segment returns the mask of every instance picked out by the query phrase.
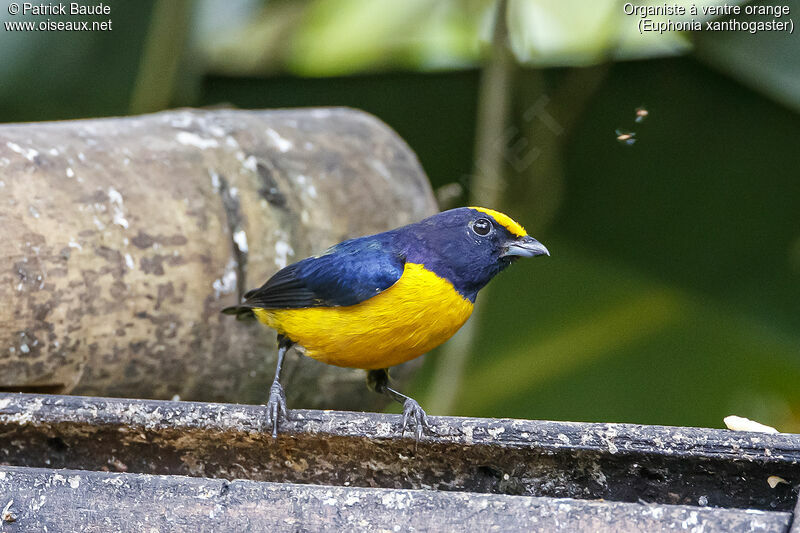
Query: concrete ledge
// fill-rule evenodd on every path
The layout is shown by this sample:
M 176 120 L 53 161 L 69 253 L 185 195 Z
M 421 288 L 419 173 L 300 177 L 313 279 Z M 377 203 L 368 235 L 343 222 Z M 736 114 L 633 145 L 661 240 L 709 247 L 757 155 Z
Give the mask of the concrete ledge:
M 276 441 L 259 426 L 265 411 L 259 406 L 0 393 L 0 464 L 19 466 L 221 478 L 325 485 L 437 490 L 482 493 L 760 509 L 766 511 L 790 511 L 794 507 L 800 475 L 800 435 L 747 433 L 712 429 L 444 417 L 432 417 L 437 436 L 426 436 L 418 443 L 409 435 L 401 437 L 399 415 L 292 410 Z M 776 475 L 788 481 L 771 488 L 766 479 Z
M 0 522 L 2 531 L 179 531 L 400 531 L 583 531 L 601 532 L 691 530 L 707 533 L 752 531 L 782 533 L 789 525 L 791 513 L 597 501 L 433 491 L 340 487 L 166 476 L 26 468 L 0 467 L 0 506 L 6 507 L 6 522 Z

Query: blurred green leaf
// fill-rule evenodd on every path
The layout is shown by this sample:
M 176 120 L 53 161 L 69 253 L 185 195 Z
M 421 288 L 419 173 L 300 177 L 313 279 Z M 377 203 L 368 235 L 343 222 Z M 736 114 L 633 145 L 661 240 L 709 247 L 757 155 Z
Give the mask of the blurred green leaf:
M 683 34 L 676 32 L 640 35 L 637 30 L 638 17 L 624 15 L 621 3 L 615 0 L 563 0 L 559 2 L 548 2 L 540 0 L 511 0 L 508 15 L 512 47 L 518 59 L 523 63 L 541 66 L 584 65 L 605 61 L 614 57 L 643 57 L 680 54 L 688 50 L 688 44 Z
M 800 38 L 786 32 L 770 31 L 753 34 L 743 31 L 696 32 L 693 36 L 696 53 L 698 57 L 753 88 L 796 110 L 800 110 Z M 743 15 L 735 17 L 741 21 L 772 20 L 767 16 L 749 16 Z M 789 6 L 793 14 L 800 12 L 800 1 L 791 0 L 780 4 Z M 754 5 L 777 5 L 773 2 L 755 2 Z M 779 19 L 786 21 L 788 17 Z
M 482 21 L 492 1 L 475 1 L 407 0 L 400 2 L 393 0 L 321 0 L 311 6 L 293 39 L 292 53 L 287 67 L 302 75 L 337 75 L 369 69 L 383 69 L 394 66 L 422 69 L 463 67 L 475 59 L 479 51 L 477 35 Z
M 205 31 L 199 43 L 215 72 L 254 75 L 286 70 L 304 76 L 334 76 L 389 69 L 435 70 L 464 68 L 480 64 L 489 41 L 495 10 L 495 0 L 308 0 L 295 2 L 271 1 L 262 9 L 251 6 L 252 18 L 242 18 L 240 26 L 223 32 Z M 617 0 L 564 0 L 557 2 L 542 0 L 510 0 L 507 12 L 511 46 L 519 62 L 535 66 L 589 65 L 615 59 L 630 59 L 682 54 L 693 48 L 687 33 L 674 31 L 639 33 L 639 15 L 627 15 L 623 9 L 625 3 Z M 698 7 L 698 15 L 654 15 L 646 17 L 655 22 L 706 21 L 701 9 L 705 6 L 741 3 L 717 0 L 682 0 L 676 3 L 686 8 L 692 5 Z M 214 17 L 218 9 L 212 4 L 205 8 L 205 18 Z M 636 2 L 637 6 L 664 6 L 654 2 Z

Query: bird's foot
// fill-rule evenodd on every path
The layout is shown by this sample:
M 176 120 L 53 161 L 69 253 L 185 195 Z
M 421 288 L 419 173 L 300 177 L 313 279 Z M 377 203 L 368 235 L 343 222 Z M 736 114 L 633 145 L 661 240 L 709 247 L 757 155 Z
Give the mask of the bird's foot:
M 278 422 L 281 415 L 288 420 L 286 404 L 286 397 L 283 388 L 278 381 L 274 381 L 271 386 L 270 390 L 269 399 L 266 405 L 267 409 L 266 426 L 268 429 L 272 425 L 272 434 L 273 438 L 277 438 Z
M 419 441 L 423 433 L 423 429 L 430 433 L 436 433 L 430 424 L 427 416 L 425 412 L 417 402 L 411 398 L 407 398 L 404 402 L 402 434 L 404 435 L 407 427 L 410 423 L 416 427 L 416 440 Z

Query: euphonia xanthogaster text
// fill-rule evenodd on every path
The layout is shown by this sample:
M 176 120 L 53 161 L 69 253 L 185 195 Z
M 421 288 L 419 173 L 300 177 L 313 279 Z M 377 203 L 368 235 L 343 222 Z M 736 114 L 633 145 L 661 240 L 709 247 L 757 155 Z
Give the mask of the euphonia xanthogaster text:
M 278 332 L 278 362 L 267 405 L 267 426 L 271 425 L 276 437 L 279 415 L 287 416 L 285 395 L 279 379 L 285 352 L 296 344 L 303 347 L 307 356 L 331 365 L 366 369 L 369 386 L 404 405 L 403 433 L 410 419 L 416 424 L 417 438 L 428 424 L 426 414 L 415 400 L 389 387 L 388 368 L 418 357 L 449 339 L 469 319 L 478 291 L 517 258 L 550 255 L 546 247 L 527 234 L 522 226 L 503 213 L 482 207 L 465 207 L 445 211 L 418 222 L 382 233 L 341 242 L 319 255 L 307 258 L 281 269 L 260 288 L 247 292 L 243 303 L 222 311 L 242 317 L 253 316 Z

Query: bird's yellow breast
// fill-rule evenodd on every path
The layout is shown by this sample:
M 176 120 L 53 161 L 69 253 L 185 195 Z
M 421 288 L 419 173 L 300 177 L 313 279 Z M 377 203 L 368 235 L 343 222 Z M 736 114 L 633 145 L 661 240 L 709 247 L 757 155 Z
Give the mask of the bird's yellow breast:
M 369 369 L 387 368 L 407 361 L 423 354 L 449 339 L 468 319 L 474 305 L 458 293 L 450 282 L 425 269 L 422 265 L 407 263 L 399 280 L 389 288 L 373 297 L 353 306 L 292 309 L 253 309 L 259 320 L 303 346 L 308 356 L 332 365 Z

